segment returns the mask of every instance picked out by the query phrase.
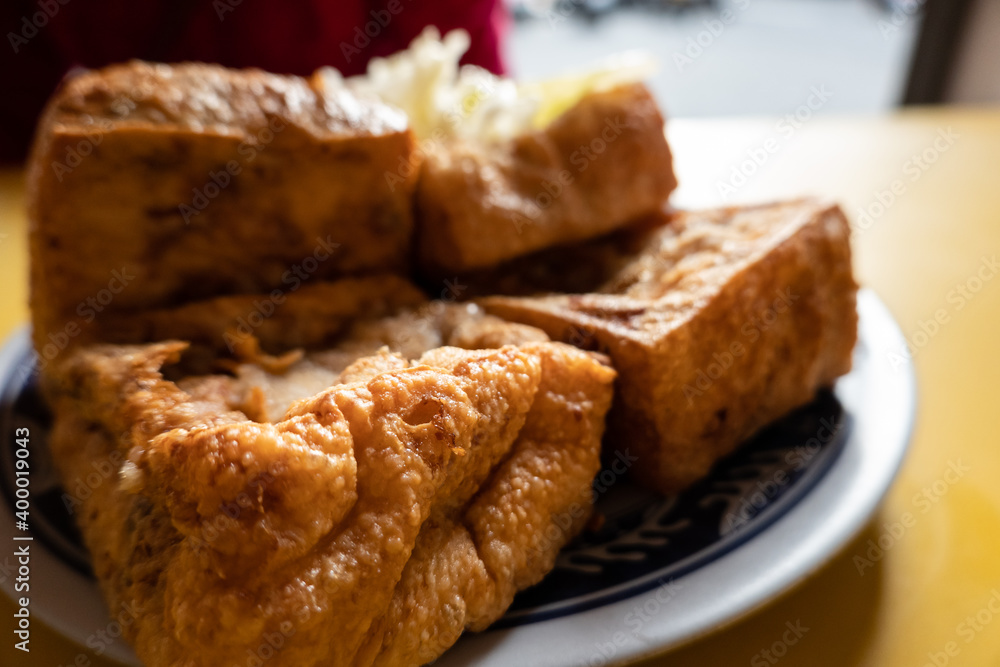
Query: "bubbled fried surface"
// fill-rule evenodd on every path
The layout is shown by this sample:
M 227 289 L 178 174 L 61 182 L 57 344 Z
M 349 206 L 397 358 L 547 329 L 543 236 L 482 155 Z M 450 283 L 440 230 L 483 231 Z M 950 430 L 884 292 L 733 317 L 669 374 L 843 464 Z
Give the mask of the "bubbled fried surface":
M 129 633 L 140 657 L 149 665 L 219 665 L 278 636 L 282 644 L 269 665 L 419 665 L 438 657 L 465 629 L 480 630 L 503 614 L 516 591 L 541 579 L 590 511 L 590 483 L 599 466 L 599 445 L 615 372 L 592 355 L 561 344 L 541 342 L 490 350 L 435 349 L 412 363 L 387 353 L 370 364 L 360 359 L 350 380 L 295 403 L 278 423 L 255 423 L 228 409 L 228 390 L 220 383 L 200 382 L 195 397 L 162 378 L 159 367 L 179 354 L 182 344 L 89 348 L 75 352 L 48 376 L 57 416 L 53 445 L 67 479 L 116 448 L 126 453 L 125 475 L 107 484 L 81 509 L 81 526 L 111 606 L 126 602 L 144 610 Z M 79 448 L 81 434 L 89 434 L 88 447 Z M 575 517 L 568 530 L 558 517 Z

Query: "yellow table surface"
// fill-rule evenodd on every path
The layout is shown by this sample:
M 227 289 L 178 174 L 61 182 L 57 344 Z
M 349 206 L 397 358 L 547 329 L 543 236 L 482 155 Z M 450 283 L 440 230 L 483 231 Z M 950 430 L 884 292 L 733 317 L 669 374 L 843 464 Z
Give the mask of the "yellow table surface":
M 911 453 L 883 507 L 865 532 L 807 582 L 746 619 L 644 665 L 739 665 L 916 667 L 950 665 L 1000 666 L 1000 547 L 1000 454 L 997 417 L 1000 412 L 1000 279 L 989 265 L 1000 253 L 1000 110 L 914 110 L 891 116 L 807 119 L 800 127 L 776 119 L 678 120 L 668 127 L 682 184 L 674 203 L 685 208 L 725 202 L 718 183 L 732 183 L 733 169 L 754 156 L 762 163 L 748 179 L 728 195 L 731 202 L 754 201 L 811 193 L 838 199 L 857 226 L 855 263 L 860 282 L 876 291 L 894 313 L 906 337 L 921 344 L 915 357 L 919 386 L 919 412 Z M 22 174 L 16 170 L 0 174 L 0 337 L 26 320 L 26 253 Z M 0 632 L 0 664 L 111 665 L 35 622 L 30 656 L 14 655 L 10 631 Z M 859 575 L 856 557 L 866 557 L 869 543 L 909 512 L 915 520 L 874 565 Z M 916 333 L 942 310 L 948 320 L 929 338 Z M 787 623 L 809 629 L 793 644 L 783 645 Z M 0 627 L 10 627 L 12 604 L 4 597 L 0 603 Z M 952 462 L 969 468 L 959 479 L 947 474 Z M 43 572 L 33 578 L 45 586 Z

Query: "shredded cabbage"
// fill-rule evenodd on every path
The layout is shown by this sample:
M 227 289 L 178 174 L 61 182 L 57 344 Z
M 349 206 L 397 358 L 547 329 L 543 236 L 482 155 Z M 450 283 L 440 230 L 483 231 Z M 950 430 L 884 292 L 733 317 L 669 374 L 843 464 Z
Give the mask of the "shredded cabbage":
M 545 126 L 589 92 L 607 89 L 625 83 L 644 79 L 656 68 L 651 56 L 631 51 L 608 60 L 591 70 L 538 82 L 519 84 L 510 79 L 499 77 L 478 66 L 458 66 L 471 41 L 464 30 L 452 30 L 442 39 L 436 28 L 428 27 L 411 44 L 409 48 L 386 58 L 375 58 L 369 64 L 366 74 L 344 79 L 336 69 L 324 68 L 319 72 L 321 85 L 334 89 L 344 87 L 364 96 L 372 96 L 401 109 L 408 115 L 411 127 L 419 139 L 461 138 L 490 142 L 501 141 Z

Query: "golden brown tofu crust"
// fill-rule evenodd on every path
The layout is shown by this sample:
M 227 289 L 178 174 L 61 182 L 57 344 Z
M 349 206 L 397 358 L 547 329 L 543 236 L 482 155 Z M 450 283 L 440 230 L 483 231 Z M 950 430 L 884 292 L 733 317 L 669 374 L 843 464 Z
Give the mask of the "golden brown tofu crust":
M 811 199 L 778 204 L 677 213 L 660 227 L 639 232 L 626 243 L 619 238 L 607 243 L 603 264 L 611 270 L 594 293 L 529 297 L 488 297 L 479 301 L 489 313 L 540 328 L 553 338 L 608 353 L 620 375 L 609 425 L 609 444 L 627 446 L 641 458 L 634 474 L 648 486 L 673 494 L 706 474 L 713 463 L 763 426 L 814 397 L 815 392 L 848 371 L 857 334 L 856 285 L 852 275 L 848 223 L 838 207 Z M 601 256 L 594 244 L 586 252 Z
M 406 279 L 392 274 L 307 283 L 295 291 L 276 290 L 268 293 L 223 296 L 193 301 L 174 307 L 142 309 L 112 313 L 101 318 L 87 331 L 83 342 L 105 342 L 121 344 L 148 343 L 171 339 L 184 340 L 222 354 L 232 354 L 237 346 L 250 337 L 256 338 L 264 350 L 278 354 L 294 348 L 316 349 L 333 343 L 358 320 L 384 317 L 405 309 L 419 308 L 428 302 L 426 295 Z
M 277 646 L 267 662 L 274 665 L 421 665 L 441 655 L 465 629 L 481 630 L 503 614 L 517 591 L 538 581 L 553 565 L 558 550 L 580 529 L 591 508 L 591 481 L 599 467 L 599 447 L 615 373 L 593 355 L 559 343 L 536 343 L 477 351 L 439 347 L 415 361 L 357 382 L 336 385 L 296 404 L 277 423 L 258 423 L 230 410 L 222 396 L 206 390 L 196 397 L 162 378 L 160 367 L 179 356 L 183 343 L 78 348 L 46 378 L 57 416 L 51 442 L 65 482 L 87 473 L 93 460 L 118 461 L 119 474 L 101 485 L 79 507 L 79 521 L 109 605 L 140 610 L 126 632 L 144 663 L 152 667 L 226 664 L 265 645 Z M 575 517 L 569 529 L 560 526 L 562 517 Z
M 263 292 L 310 280 L 374 271 L 406 271 L 412 234 L 411 201 L 416 175 L 390 188 L 384 176 L 413 150 L 414 141 L 402 113 L 380 103 L 360 100 L 347 91 L 318 92 L 306 79 L 202 64 L 158 65 L 134 62 L 76 76 L 65 83 L 52 99 L 40 123 L 28 169 L 32 310 L 38 347 L 67 326 L 86 326 L 99 313 L 173 305 L 195 298 Z
M 677 183 L 672 168 L 672 157 L 664 133 L 664 120 L 654 99 L 644 84 L 634 84 L 588 95 L 544 129 L 496 146 L 454 142 L 429 149 L 422 167 L 416 195 L 418 260 L 425 273 L 438 274 L 487 267 L 547 247 L 587 239 L 612 231 L 661 206 Z

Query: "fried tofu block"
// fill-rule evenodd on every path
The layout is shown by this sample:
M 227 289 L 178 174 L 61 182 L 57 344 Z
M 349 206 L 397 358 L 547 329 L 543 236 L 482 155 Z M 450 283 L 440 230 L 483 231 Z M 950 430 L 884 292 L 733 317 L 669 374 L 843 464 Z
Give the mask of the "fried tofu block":
M 558 550 L 581 528 L 591 509 L 591 480 L 598 470 L 600 441 L 615 373 L 596 356 L 562 344 L 545 342 L 474 351 L 446 347 L 429 351 L 417 360 L 358 361 L 357 378 L 298 401 L 277 422 L 251 422 L 205 380 L 194 394 L 163 378 L 161 367 L 177 359 L 185 344 L 170 342 L 146 346 L 77 347 L 45 377 L 56 417 L 50 442 L 65 483 L 89 472 L 94 461 L 116 462 L 117 472 L 78 506 L 77 516 L 108 604 L 141 610 L 124 633 L 149 667 L 228 665 L 269 645 L 268 664 L 276 666 L 421 665 L 434 660 L 466 630 L 481 630 L 503 614 L 517 591 L 536 582 L 553 567 Z
M 100 318 L 86 333 L 86 342 L 106 342 L 120 344 L 137 344 L 173 339 L 184 340 L 218 353 L 231 353 L 250 337 L 256 338 L 264 350 L 279 353 L 295 348 L 313 349 L 330 344 L 351 328 L 356 321 L 389 316 L 405 308 L 414 309 L 429 303 L 426 295 L 406 279 L 392 274 L 307 283 L 293 291 L 276 290 L 266 293 L 222 296 L 190 302 L 174 307 L 140 309 L 133 312 L 115 312 Z
M 645 484 L 669 495 L 705 475 L 714 463 L 763 426 L 814 397 L 815 392 L 848 371 L 857 334 L 856 285 L 852 275 L 848 223 L 838 207 L 811 199 L 766 205 L 677 213 L 661 226 L 587 246 L 581 253 L 609 271 L 594 293 L 524 297 L 498 296 L 479 300 L 489 313 L 544 329 L 553 339 L 608 353 L 619 375 L 609 426 L 609 442 L 640 456 L 633 473 Z M 561 260 L 574 264 L 573 250 L 566 249 Z M 544 279 L 545 269 L 534 273 Z
M 194 298 L 270 291 L 300 281 L 375 271 L 406 271 L 412 234 L 411 202 L 416 175 L 388 186 L 384 175 L 408 158 L 415 144 L 403 113 L 380 103 L 359 99 L 347 90 L 320 92 L 305 79 L 201 64 L 163 65 L 134 62 L 85 73 L 68 80 L 53 97 L 40 123 L 28 169 L 32 308 L 38 348 L 50 332 L 91 322 L 97 313 L 172 305 Z
M 441 274 L 487 267 L 543 248 L 591 238 L 610 232 L 661 206 L 676 185 L 671 154 L 664 133 L 664 120 L 654 99 L 644 84 L 630 84 L 607 91 L 590 93 L 545 128 L 496 145 L 462 141 L 446 142 L 428 147 L 416 193 L 419 262 L 426 273 Z

